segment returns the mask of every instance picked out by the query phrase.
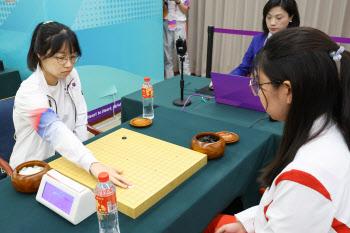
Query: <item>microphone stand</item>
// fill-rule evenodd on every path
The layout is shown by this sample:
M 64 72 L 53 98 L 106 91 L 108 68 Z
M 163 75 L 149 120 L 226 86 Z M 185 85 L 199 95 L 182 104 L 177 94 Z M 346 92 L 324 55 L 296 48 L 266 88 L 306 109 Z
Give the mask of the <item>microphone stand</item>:
M 175 106 L 179 106 L 183 107 L 186 101 L 185 99 L 184 101 L 184 87 L 183 70 L 183 63 L 185 59 L 185 55 L 181 55 L 180 57 L 181 67 L 181 78 L 180 82 L 181 94 L 181 98 L 175 99 L 173 102 L 173 103 Z M 191 102 L 189 99 L 186 104 L 186 106 L 190 105 L 191 103 Z

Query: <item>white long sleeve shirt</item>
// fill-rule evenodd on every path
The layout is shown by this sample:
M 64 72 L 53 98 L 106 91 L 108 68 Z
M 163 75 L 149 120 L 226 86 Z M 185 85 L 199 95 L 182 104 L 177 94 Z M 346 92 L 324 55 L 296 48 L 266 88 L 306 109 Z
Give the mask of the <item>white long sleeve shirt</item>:
M 346 143 L 337 126 L 334 123 L 321 133 L 318 137 L 301 147 L 297 153 L 294 160 L 277 176 L 270 188 L 266 190 L 258 206 L 253 207 L 235 215 L 238 221 L 241 221 L 248 233 L 319 233 L 350 233 L 350 153 Z M 324 118 L 320 117 L 313 125 L 310 135 L 316 132 L 322 125 Z
M 175 2 L 176 1 L 167 1 L 168 6 L 167 7 L 167 13 L 165 17 L 164 18 L 165 20 L 169 20 L 169 21 L 173 20 L 185 22 L 186 20 L 186 15 L 182 13 L 179 7 L 178 6 Z M 190 5 L 189 0 L 180 0 L 182 4 L 183 4 L 189 8 L 190 8 Z
M 65 88 L 62 99 L 55 99 L 48 86 L 39 64 L 37 69 L 27 80 L 23 81 L 16 95 L 14 106 L 13 117 L 16 134 L 16 142 L 10 160 L 10 164 L 12 168 L 26 161 L 33 160 L 43 160 L 54 155 L 56 151 L 66 158 L 79 166 L 89 172 L 91 164 L 98 161 L 93 155 L 81 142 L 87 139 L 87 108 L 85 100 L 82 94 L 80 80 L 77 72 L 74 68 L 71 73 L 63 80 Z M 58 112 L 63 112 L 61 115 L 65 119 L 66 123 L 59 117 Z M 62 100 L 65 101 L 65 105 L 58 102 Z M 68 107 L 72 104 L 73 108 Z M 66 108 L 62 106 L 69 105 Z M 71 109 L 75 111 L 68 111 Z

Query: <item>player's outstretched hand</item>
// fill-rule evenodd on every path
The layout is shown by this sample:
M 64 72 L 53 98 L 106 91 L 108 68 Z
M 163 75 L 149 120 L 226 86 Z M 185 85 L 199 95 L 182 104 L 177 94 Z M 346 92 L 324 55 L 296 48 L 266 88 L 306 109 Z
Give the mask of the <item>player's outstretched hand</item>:
M 244 227 L 241 223 L 242 222 L 237 222 L 235 223 L 227 224 L 218 229 L 215 233 L 247 233 L 247 232 Z
M 130 182 L 125 178 L 121 175 L 120 174 L 124 171 L 110 166 L 105 165 L 99 162 L 95 162 L 97 163 L 92 163 L 90 167 L 90 171 L 93 176 L 97 178 L 99 173 L 101 172 L 105 172 L 109 173 L 109 178 L 111 182 L 125 189 L 132 186 L 132 183 Z

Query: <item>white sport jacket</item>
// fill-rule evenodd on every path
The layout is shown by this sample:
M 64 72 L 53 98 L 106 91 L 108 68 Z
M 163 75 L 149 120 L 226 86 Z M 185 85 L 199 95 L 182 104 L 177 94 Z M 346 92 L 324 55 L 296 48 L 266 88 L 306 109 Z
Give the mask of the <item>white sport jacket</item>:
M 56 103 L 49 90 L 43 73 L 39 65 L 36 70 L 27 80 L 23 81 L 16 95 L 14 105 L 13 118 L 16 134 L 16 142 L 10 160 L 10 164 L 12 168 L 26 161 L 33 160 L 43 160 L 54 155 L 56 151 L 66 158 L 79 166 L 89 172 L 90 167 L 93 162 L 98 162 L 91 152 L 80 142 L 87 139 L 87 108 L 85 100 L 82 94 L 80 79 L 75 68 L 65 79 L 68 92 L 75 107 L 75 112 L 70 113 L 75 115 L 75 125 L 74 129 L 68 129 L 66 125 L 62 122 L 56 113 L 57 109 Z
M 266 190 L 258 206 L 253 207 L 235 215 L 237 220 L 242 222 L 248 233 L 333 233 L 337 232 L 340 233 L 350 232 L 350 153 L 347 145 L 337 126 L 338 125 L 332 124 L 321 133 L 318 137 L 304 145 L 299 149 L 294 160 L 277 176 L 270 188 Z M 320 117 L 313 125 L 310 135 L 316 132 L 322 125 L 324 118 Z

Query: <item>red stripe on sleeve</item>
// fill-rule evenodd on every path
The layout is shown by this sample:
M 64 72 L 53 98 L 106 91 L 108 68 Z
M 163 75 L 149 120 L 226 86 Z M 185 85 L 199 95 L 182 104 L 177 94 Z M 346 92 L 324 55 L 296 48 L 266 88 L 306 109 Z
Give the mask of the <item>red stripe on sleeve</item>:
M 267 223 L 269 220 L 266 216 L 266 213 L 269 206 L 270 206 L 273 201 L 273 199 L 268 205 L 264 207 L 264 215 L 266 219 Z
M 40 108 L 42 109 L 37 109 L 32 111 L 31 113 L 32 117 L 32 125 L 36 132 L 37 130 L 38 132 L 41 117 L 42 113 L 46 112 L 48 108 Z
M 331 201 L 332 201 L 329 193 L 327 190 L 315 177 L 308 173 L 303 171 L 297 170 L 292 170 L 283 173 L 276 179 L 275 183 L 276 187 L 281 181 L 287 180 L 295 182 L 303 185 L 315 190 Z
M 350 228 L 343 223 L 334 218 L 332 225 L 332 228 L 338 233 L 350 233 Z

